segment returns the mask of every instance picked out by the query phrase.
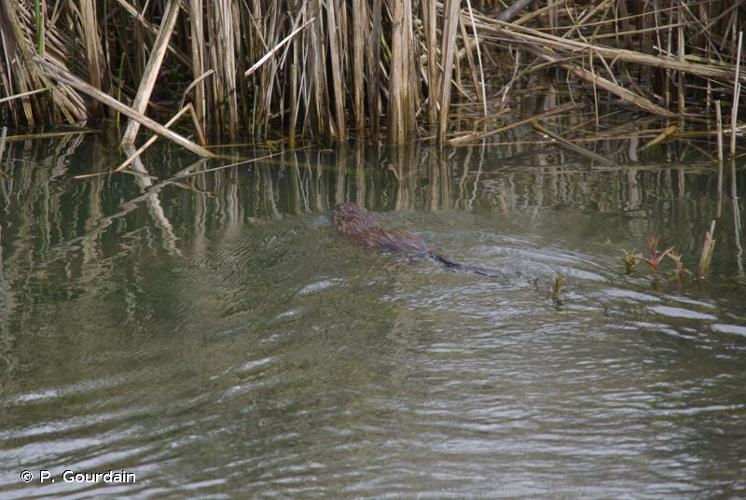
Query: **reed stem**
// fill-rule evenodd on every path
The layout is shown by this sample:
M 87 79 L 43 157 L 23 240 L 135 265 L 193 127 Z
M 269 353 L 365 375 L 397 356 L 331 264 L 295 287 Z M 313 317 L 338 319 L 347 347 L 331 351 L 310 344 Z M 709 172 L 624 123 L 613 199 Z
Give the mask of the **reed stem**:
M 465 139 L 482 134 L 499 141 L 499 129 L 538 112 L 534 109 L 522 115 L 515 111 L 519 95 L 532 95 L 537 75 L 555 87 L 565 85 L 574 100 L 595 104 L 597 131 L 605 128 L 603 108 L 616 99 L 644 114 L 677 121 L 676 139 L 695 124 L 707 122 L 712 99 L 731 101 L 729 155 L 736 156 L 741 100 L 743 46 L 739 23 L 746 15 L 746 3 L 731 1 L 718 10 L 713 1 L 589 2 L 512 0 L 501 12 L 491 2 L 464 0 L 311 0 L 300 2 L 213 0 L 84 0 L 55 2 L 47 10 L 47 0 L 9 1 L 0 1 L 0 90 L 3 120 L 15 128 L 104 119 L 116 109 L 51 75 L 33 57 L 55 66 L 60 77 L 76 78 L 137 112 L 165 122 L 191 100 L 198 130 L 211 136 L 248 134 L 254 140 L 283 132 L 293 144 L 301 136 L 345 142 L 351 128 L 379 141 L 379 126 L 385 123 L 388 143 L 406 143 L 423 137 L 445 145 L 455 132 Z M 134 142 L 139 123 L 130 119 L 122 138 L 123 143 Z M 490 123 L 506 109 L 506 124 Z M 564 96 L 547 107 L 560 106 L 569 100 Z M 174 94 L 187 96 L 181 100 L 168 98 Z

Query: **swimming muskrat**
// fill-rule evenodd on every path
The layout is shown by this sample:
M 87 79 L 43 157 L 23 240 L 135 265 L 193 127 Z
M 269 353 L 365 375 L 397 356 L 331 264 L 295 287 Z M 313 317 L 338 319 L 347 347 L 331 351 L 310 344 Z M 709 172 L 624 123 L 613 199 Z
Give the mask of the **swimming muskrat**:
M 408 231 L 383 227 L 375 216 L 366 209 L 351 203 L 340 203 L 334 208 L 333 221 L 337 233 L 347 237 L 356 244 L 366 249 L 381 251 L 408 256 L 433 259 L 449 268 L 470 272 L 485 276 L 496 277 L 495 273 L 483 269 L 454 262 L 439 255 L 429 248 L 423 239 L 417 235 Z

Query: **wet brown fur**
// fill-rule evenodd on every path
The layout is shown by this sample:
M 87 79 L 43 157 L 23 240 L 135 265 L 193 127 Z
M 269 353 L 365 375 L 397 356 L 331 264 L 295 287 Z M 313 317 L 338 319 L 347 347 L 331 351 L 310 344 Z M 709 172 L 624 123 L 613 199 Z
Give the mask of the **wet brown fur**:
M 333 223 L 338 234 L 345 236 L 357 245 L 369 250 L 382 251 L 416 257 L 430 258 L 440 263 L 448 268 L 490 277 L 499 277 L 496 273 L 489 270 L 454 262 L 432 251 L 420 237 L 408 231 L 383 227 L 375 216 L 366 209 L 351 203 L 341 203 L 334 208 Z
M 418 236 L 406 230 L 384 228 L 375 216 L 366 209 L 350 203 L 341 203 L 335 207 L 333 220 L 337 233 L 349 238 L 353 243 L 370 250 L 375 250 L 407 255 L 426 256 L 432 253 L 425 242 Z

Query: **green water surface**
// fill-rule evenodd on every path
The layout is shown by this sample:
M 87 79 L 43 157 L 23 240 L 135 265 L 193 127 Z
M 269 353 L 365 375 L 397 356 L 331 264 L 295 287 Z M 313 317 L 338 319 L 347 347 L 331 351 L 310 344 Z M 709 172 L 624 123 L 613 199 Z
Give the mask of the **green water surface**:
M 114 168 L 123 157 L 98 138 L 69 138 L 40 143 L 8 145 L 0 169 L 0 497 L 198 496 L 211 498 L 264 496 L 473 498 L 478 497 L 733 497 L 746 495 L 746 289 L 743 218 L 746 175 L 725 166 L 718 196 L 718 166 L 688 151 L 672 149 L 668 158 L 631 162 L 624 168 L 592 165 L 547 146 L 467 148 L 442 153 L 425 147 L 396 150 L 369 147 L 291 152 L 230 150 L 247 156 L 277 154 L 266 161 L 201 174 L 228 161 L 200 162 L 170 146 L 154 146 L 140 165 L 152 178 L 123 174 L 75 180 L 72 176 Z M 364 252 L 336 235 L 329 223 L 330 210 L 340 201 L 355 201 L 373 210 L 385 225 L 414 231 L 449 259 L 494 270 L 496 278 L 450 271 L 435 263 Z M 623 250 L 644 251 L 646 235 L 661 237 L 661 249 L 674 246 L 688 268 L 696 269 L 703 237 L 716 219 L 716 249 L 708 279 L 676 283 L 667 261 L 654 279 L 642 263 L 632 276 L 624 275 Z M 62 472 L 128 471 L 137 479 L 124 484 L 66 482 Z M 564 276 L 561 306 L 550 298 L 556 275 Z M 55 481 L 39 482 L 39 471 L 48 470 Z M 33 475 L 28 484 L 19 477 L 25 469 Z

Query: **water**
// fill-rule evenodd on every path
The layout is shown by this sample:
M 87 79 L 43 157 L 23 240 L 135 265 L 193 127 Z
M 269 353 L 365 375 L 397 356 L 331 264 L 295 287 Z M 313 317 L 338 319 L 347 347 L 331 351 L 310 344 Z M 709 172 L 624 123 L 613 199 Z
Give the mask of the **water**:
M 221 164 L 197 162 L 164 145 L 144 157 L 151 180 L 124 175 L 75 180 L 71 176 L 111 168 L 122 159 L 97 139 L 66 139 L 25 147 L 13 144 L 2 163 L 0 312 L 0 497 L 45 496 L 226 496 L 621 497 L 746 496 L 746 282 L 743 250 L 744 174 L 724 170 L 722 196 L 717 197 L 717 169 L 684 150 L 671 149 L 675 162 L 636 163 L 634 169 L 596 168 L 556 150 L 533 146 L 462 150 L 441 158 L 431 150 L 310 150 L 161 184 L 178 170 L 196 172 Z M 450 259 L 495 270 L 497 279 L 449 271 L 436 264 L 365 253 L 337 237 L 327 221 L 330 208 L 342 199 L 363 202 L 388 225 L 414 231 Z M 670 278 L 668 263 L 655 281 L 645 269 L 625 277 L 622 250 L 643 249 L 646 234 L 660 235 L 662 248 L 674 245 L 688 268 L 695 269 L 704 233 L 715 217 L 717 244 L 709 279 L 679 284 Z M 137 479 L 125 484 L 65 482 L 62 472 L 128 471 Z M 550 299 L 553 278 L 565 276 L 561 306 Z M 38 482 L 42 468 L 57 480 Z M 27 485 L 19 477 L 25 469 L 34 475 Z

